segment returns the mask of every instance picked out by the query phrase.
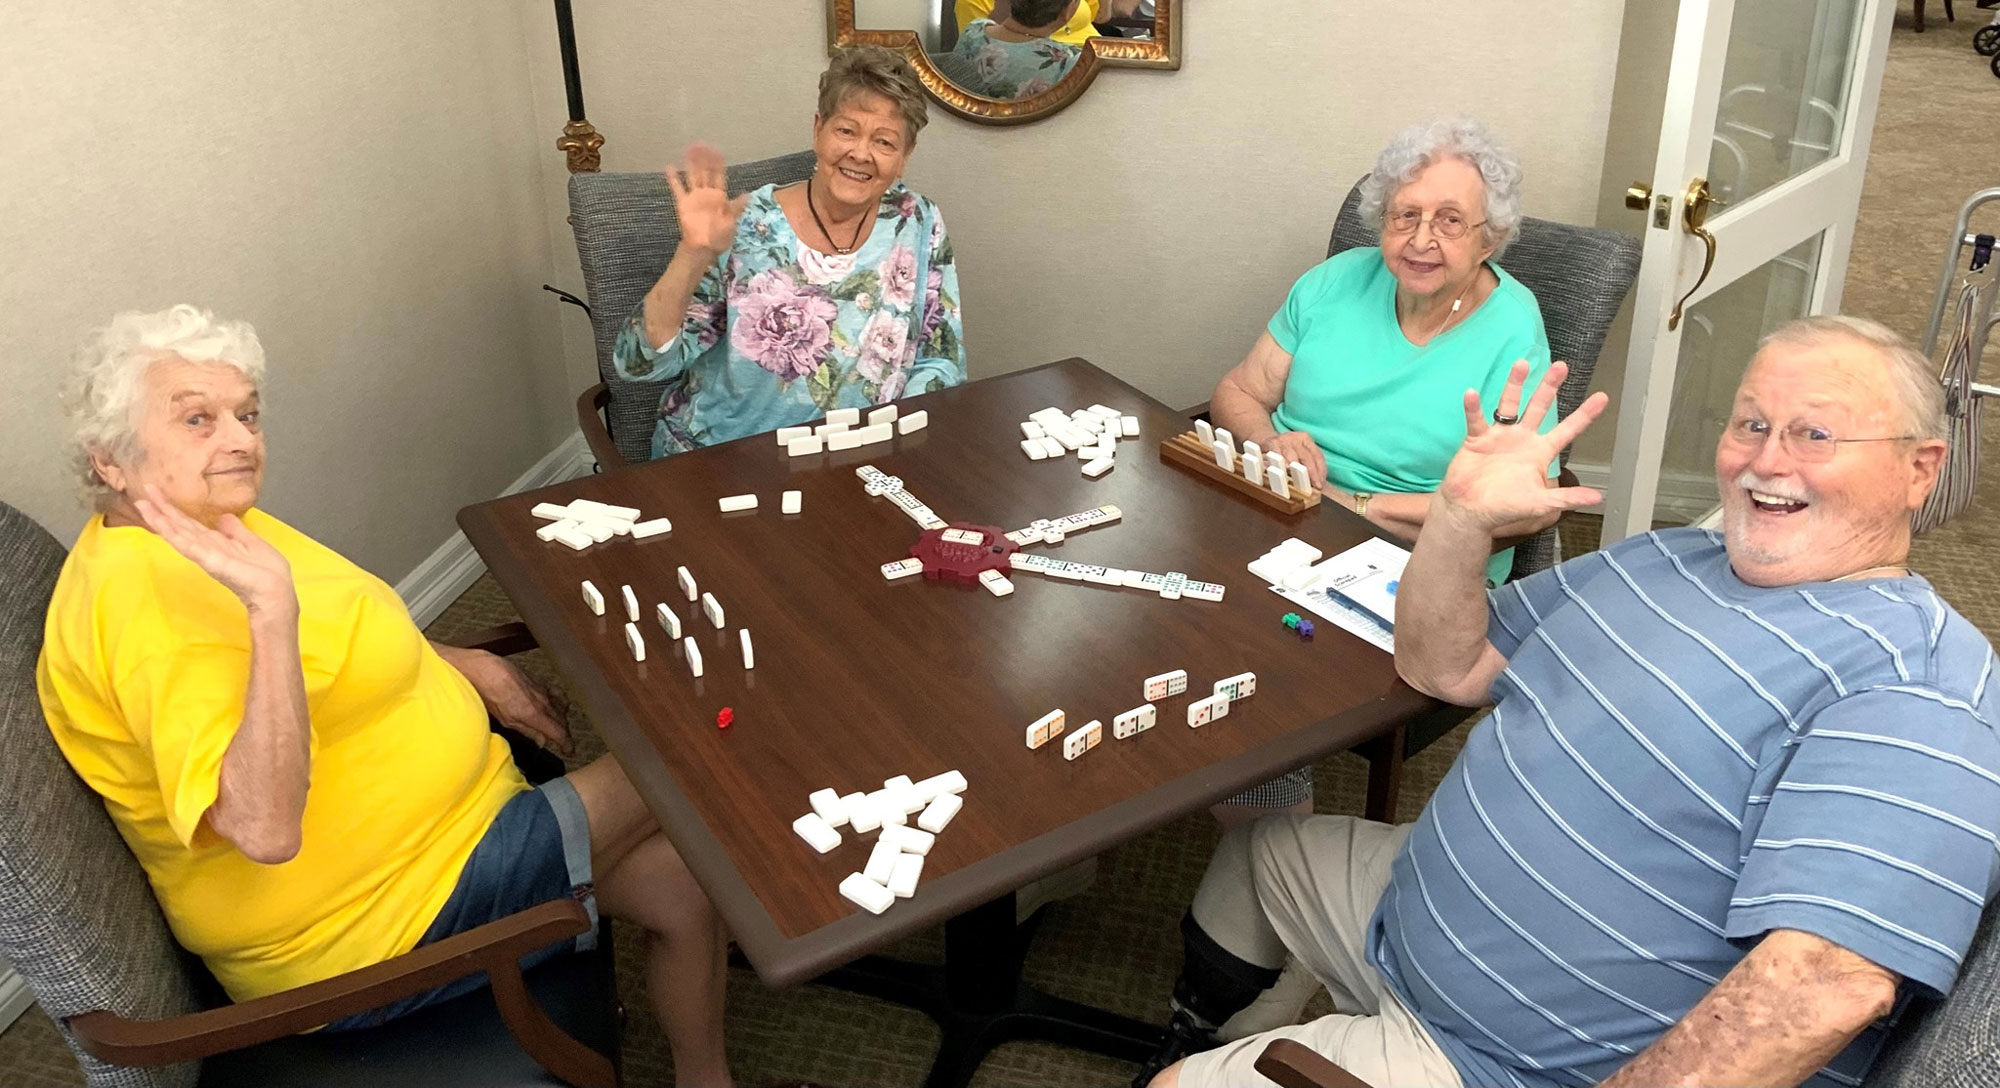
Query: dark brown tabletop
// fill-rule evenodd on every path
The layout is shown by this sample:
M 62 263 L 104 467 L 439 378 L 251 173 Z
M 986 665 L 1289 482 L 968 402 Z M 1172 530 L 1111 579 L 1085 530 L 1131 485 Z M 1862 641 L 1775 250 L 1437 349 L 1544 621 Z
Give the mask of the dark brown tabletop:
M 802 981 L 1257 783 L 1368 739 L 1438 706 L 1398 681 L 1389 656 L 1325 622 L 1307 642 L 1279 623 L 1290 606 L 1246 571 L 1245 564 L 1290 535 L 1333 554 L 1370 536 L 1368 524 L 1332 503 L 1288 518 L 1160 460 L 1159 441 L 1190 426 L 1185 417 L 1077 358 L 901 401 L 901 412 L 929 411 L 929 429 L 853 451 L 790 459 L 768 433 L 465 508 L 458 521 L 643 794 L 762 978 L 776 986 Z M 854 468 L 865 463 L 893 475 L 945 520 L 1014 529 L 1108 503 L 1122 507 L 1122 521 L 1027 549 L 1061 558 L 1224 583 L 1224 601 L 1163 600 L 1150 591 L 1065 581 L 1017 570 L 1012 596 L 920 577 L 887 583 L 879 565 L 905 556 L 920 530 L 886 499 L 866 496 Z M 899 773 L 919 779 L 954 768 L 969 780 L 964 807 L 930 851 L 917 894 L 874 917 L 838 895 L 839 880 L 862 867 L 874 837 L 844 832 L 840 847 L 820 856 L 790 829 L 814 790 L 871 791 Z M 1120 442 L 1114 471 L 1094 481 L 1081 476 L 1076 457 L 1032 462 L 1021 453 L 1019 422 L 1041 407 L 1081 408 L 1100 402 L 1141 418 L 1142 437 Z M 584 497 L 672 518 L 672 533 L 642 541 L 619 536 L 580 552 L 535 538 L 531 506 Z M 1160 702 L 1158 727 L 1127 741 L 1110 737 L 1113 716 L 1143 703 L 1142 679 L 1178 668 L 1189 671 L 1189 693 Z M 1061 707 L 1072 730 L 1101 719 L 1103 744 L 1071 763 L 1056 740 L 1034 752 L 1023 745 L 1027 724 Z M 1246 670 L 1259 675 L 1258 691 L 1212 725 L 1190 730 L 1184 708 L 1219 679 Z M 652 617 L 656 601 L 672 606 L 706 659 L 700 681 Z M 624 641 L 620 585 L 638 594 L 649 659 L 634 663 Z M 676 585 L 680 564 L 723 604 L 727 629 L 716 631 Z M 761 499 L 755 512 L 718 514 L 717 498 L 752 491 Z M 591 615 L 578 592 L 584 578 L 604 591 L 606 615 Z M 803 513 L 781 515 L 780 490 L 803 490 Z M 737 628 L 751 630 L 756 667 L 742 668 Z M 719 731 L 716 712 L 732 708 L 735 725 Z

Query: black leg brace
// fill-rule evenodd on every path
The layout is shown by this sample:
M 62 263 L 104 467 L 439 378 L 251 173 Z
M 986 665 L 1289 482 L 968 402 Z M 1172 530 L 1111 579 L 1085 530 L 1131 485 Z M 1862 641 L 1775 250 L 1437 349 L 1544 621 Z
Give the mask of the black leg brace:
M 1190 911 L 1183 916 L 1180 925 L 1184 948 L 1184 965 L 1173 992 L 1174 1005 L 1196 1018 L 1206 1030 L 1213 1031 L 1237 1012 L 1247 1007 L 1264 991 L 1276 983 L 1281 973 L 1280 968 L 1266 968 L 1245 961 L 1224 949 L 1200 927 Z

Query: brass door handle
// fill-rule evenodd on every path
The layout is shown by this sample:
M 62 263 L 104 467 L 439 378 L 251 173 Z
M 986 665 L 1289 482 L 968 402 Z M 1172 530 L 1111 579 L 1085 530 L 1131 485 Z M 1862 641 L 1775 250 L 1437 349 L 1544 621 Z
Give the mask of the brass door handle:
M 1724 203 L 1721 199 L 1714 196 L 1704 178 L 1696 178 L 1690 184 L 1686 194 L 1683 216 L 1684 226 L 1687 232 L 1701 239 L 1706 247 L 1702 270 L 1696 282 L 1680 299 L 1670 314 L 1667 326 L 1669 331 L 1675 330 L 1682 319 L 1687 300 L 1703 285 L 1712 270 L 1718 245 L 1713 235 L 1704 225 L 1710 207 Z

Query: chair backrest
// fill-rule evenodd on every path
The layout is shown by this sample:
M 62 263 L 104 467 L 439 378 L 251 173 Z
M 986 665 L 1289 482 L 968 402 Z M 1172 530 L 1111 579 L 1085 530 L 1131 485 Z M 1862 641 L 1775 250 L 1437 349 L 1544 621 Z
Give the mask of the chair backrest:
M 591 314 L 599 373 L 611 393 L 608 428 L 621 453 L 634 464 L 651 457 L 651 438 L 664 389 L 657 383 L 632 383 L 617 378 L 611 356 L 620 329 L 665 269 L 681 238 L 671 194 L 661 173 L 580 173 L 571 175 L 569 186 L 570 214 Z M 787 185 L 808 179 L 817 161 L 810 150 L 729 167 L 726 177 L 732 194 L 770 184 Z
M 1863 1088 L 1987 1088 L 2000 1083 L 2000 1019 L 1994 1012 L 2000 1005 L 2000 937 L 1996 937 L 1996 919 L 2000 919 L 2000 908 L 1988 908 L 1949 997 L 1941 1002 L 1922 1001 L 1910 1008 L 1892 1032 L 1876 1065 L 1863 1082 Z
M 184 954 L 170 934 L 144 874 L 108 816 L 100 799 L 78 778 L 56 746 L 41 711 L 34 678 L 48 604 L 66 553 L 60 544 L 29 517 L 0 502 L 0 753 L 0 913 L 0 952 L 25 979 L 41 1007 L 60 1024 L 66 1016 L 103 1008 L 130 1017 L 155 1018 L 197 1011 L 197 983 Z M 194 1084 L 197 1065 L 136 1069 L 106 1065 L 83 1053 L 69 1040 L 93 1087 L 178 1088 Z
M 1532 292 L 1539 303 L 1553 358 L 1567 362 L 1571 370 L 1558 394 L 1559 411 L 1566 416 L 1586 399 L 1608 328 L 1637 277 L 1642 247 L 1638 240 L 1622 232 L 1524 217 L 1516 237 L 1497 262 Z M 1349 249 L 1379 244 L 1378 231 L 1359 216 L 1360 185 L 1357 181 L 1343 203 L 1330 236 L 1327 256 Z M 1516 548 L 1514 578 L 1551 566 L 1556 560 L 1554 530 L 1547 530 Z

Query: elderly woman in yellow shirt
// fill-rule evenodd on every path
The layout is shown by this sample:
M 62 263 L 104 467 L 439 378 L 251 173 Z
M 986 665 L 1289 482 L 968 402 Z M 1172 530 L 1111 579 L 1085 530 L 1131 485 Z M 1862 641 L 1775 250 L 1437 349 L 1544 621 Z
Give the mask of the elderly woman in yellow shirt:
M 260 401 L 264 353 L 251 327 L 180 305 L 162 313 L 118 315 L 80 356 L 70 389 L 79 471 L 98 509 L 67 558 L 51 602 L 36 680 L 45 715 L 65 758 L 97 793 L 147 874 L 176 938 L 203 959 L 235 1000 L 246 1000 L 355 970 L 550 899 L 574 897 L 650 931 L 646 978 L 682 1084 L 729 1084 L 722 1033 L 725 938 L 712 908 L 618 766 L 608 757 L 532 788 L 488 716 L 557 749 L 569 746 L 565 724 L 550 697 L 500 657 L 427 643 L 390 586 L 256 506 L 266 463 Z M 478 976 L 328 1027 L 362 1027 L 484 985 Z
M 1059 30 L 1049 36 L 1050 40 L 1068 44 L 1080 44 L 1099 34 L 1094 25 L 1097 21 L 1134 15 L 1140 8 L 1141 0 L 1080 0 L 1071 16 Z M 1010 15 L 1011 0 L 956 0 L 954 10 L 958 25 L 961 30 L 976 20 L 988 19 L 997 23 L 1004 22 Z

